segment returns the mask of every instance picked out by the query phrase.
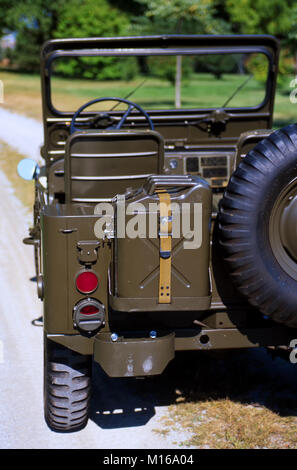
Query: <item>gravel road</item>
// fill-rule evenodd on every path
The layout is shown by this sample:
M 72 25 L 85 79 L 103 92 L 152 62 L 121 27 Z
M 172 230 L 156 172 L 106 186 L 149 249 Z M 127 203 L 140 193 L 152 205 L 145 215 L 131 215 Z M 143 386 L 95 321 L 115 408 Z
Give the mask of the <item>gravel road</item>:
M 42 378 L 43 371 L 42 328 L 33 325 L 32 321 L 42 315 L 42 304 L 37 297 L 34 279 L 33 249 L 22 244 L 22 238 L 26 236 L 31 217 L 14 194 L 13 189 L 3 172 L 0 172 L 0 202 L 1 212 L 0 235 L 0 322 L 0 448 L 12 449 L 21 448 L 33 449 L 42 448 L 96 448 L 100 449 L 145 448 L 174 448 L 178 446 L 152 431 L 160 427 L 157 420 L 166 410 L 166 405 L 159 406 L 148 382 L 134 379 L 110 379 L 96 366 L 91 418 L 87 427 L 83 430 L 73 434 L 58 434 L 50 431 L 44 422 L 42 398 L 43 389 Z M 39 159 L 39 147 L 42 141 L 42 127 L 40 123 L 0 108 L 0 140 L 4 141 L 24 155 Z

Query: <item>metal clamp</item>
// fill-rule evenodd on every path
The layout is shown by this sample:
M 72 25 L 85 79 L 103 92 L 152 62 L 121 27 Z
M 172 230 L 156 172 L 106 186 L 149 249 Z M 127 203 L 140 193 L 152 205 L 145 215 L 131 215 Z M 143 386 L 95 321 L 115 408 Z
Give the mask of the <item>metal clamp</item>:
M 98 249 L 100 245 L 100 241 L 80 241 L 78 242 L 77 243 L 77 248 L 79 252 L 78 258 L 80 263 L 83 264 L 93 264 L 97 262 L 98 254 Z

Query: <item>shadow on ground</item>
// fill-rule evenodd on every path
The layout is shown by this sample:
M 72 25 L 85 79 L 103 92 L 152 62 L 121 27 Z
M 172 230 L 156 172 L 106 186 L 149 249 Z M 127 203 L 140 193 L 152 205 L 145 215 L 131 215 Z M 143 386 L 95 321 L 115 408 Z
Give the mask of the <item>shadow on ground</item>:
M 224 399 L 228 398 L 236 402 L 247 404 L 258 404 L 266 407 L 282 416 L 297 416 L 297 364 L 292 364 L 280 358 L 273 359 L 264 349 L 249 349 L 212 352 L 179 352 L 162 375 L 143 379 L 128 378 L 122 379 L 113 379 L 108 377 L 96 363 L 94 367 L 94 389 L 91 410 L 91 419 L 99 426 L 106 429 L 141 426 L 145 425 L 155 414 L 155 407 L 176 404 L 176 399 L 182 395 L 187 402 Z

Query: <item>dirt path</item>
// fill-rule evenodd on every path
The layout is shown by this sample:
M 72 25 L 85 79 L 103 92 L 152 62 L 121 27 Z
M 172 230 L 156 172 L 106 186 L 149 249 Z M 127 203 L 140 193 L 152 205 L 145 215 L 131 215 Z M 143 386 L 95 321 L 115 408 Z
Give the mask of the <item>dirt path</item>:
M 22 245 L 22 238 L 27 235 L 27 231 L 31 218 L 15 195 L 10 183 L 4 174 L 0 171 L 0 205 L 1 211 L 0 234 L 0 371 L 0 448 L 171 448 L 176 446 L 151 430 L 159 427 L 157 420 L 167 407 L 153 407 L 154 399 L 150 396 L 149 385 L 144 386 L 142 397 L 138 396 L 140 382 L 135 380 L 109 380 L 99 369 L 95 380 L 92 410 L 92 416 L 87 427 L 76 434 L 57 434 L 49 430 L 44 422 L 42 398 L 43 389 L 42 380 L 43 371 L 42 328 L 31 325 L 32 321 L 42 315 L 42 303 L 37 299 L 35 282 L 31 280 L 34 275 L 33 256 L 33 248 Z M 38 159 L 40 145 L 42 137 L 41 126 L 37 121 L 0 109 L 0 138 L 23 154 Z
M 19 115 L 3 108 L 0 108 L 0 139 L 25 156 L 38 160 L 40 159 L 40 147 L 43 141 L 43 131 L 42 124 L 36 120 Z

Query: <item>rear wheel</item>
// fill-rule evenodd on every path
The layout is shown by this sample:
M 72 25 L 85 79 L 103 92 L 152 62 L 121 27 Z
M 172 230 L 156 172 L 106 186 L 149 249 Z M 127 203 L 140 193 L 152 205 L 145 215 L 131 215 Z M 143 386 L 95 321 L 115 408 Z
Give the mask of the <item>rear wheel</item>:
M 79 430 L 86 426 L 88 420 L 91 389 L 91 378 L 92 356 L 84 356 L 69 349 L 50 340 L 45 335 L 44 344 L 44 404 L 45 418 L 48 425 L 54 431 L 66 432 Z

